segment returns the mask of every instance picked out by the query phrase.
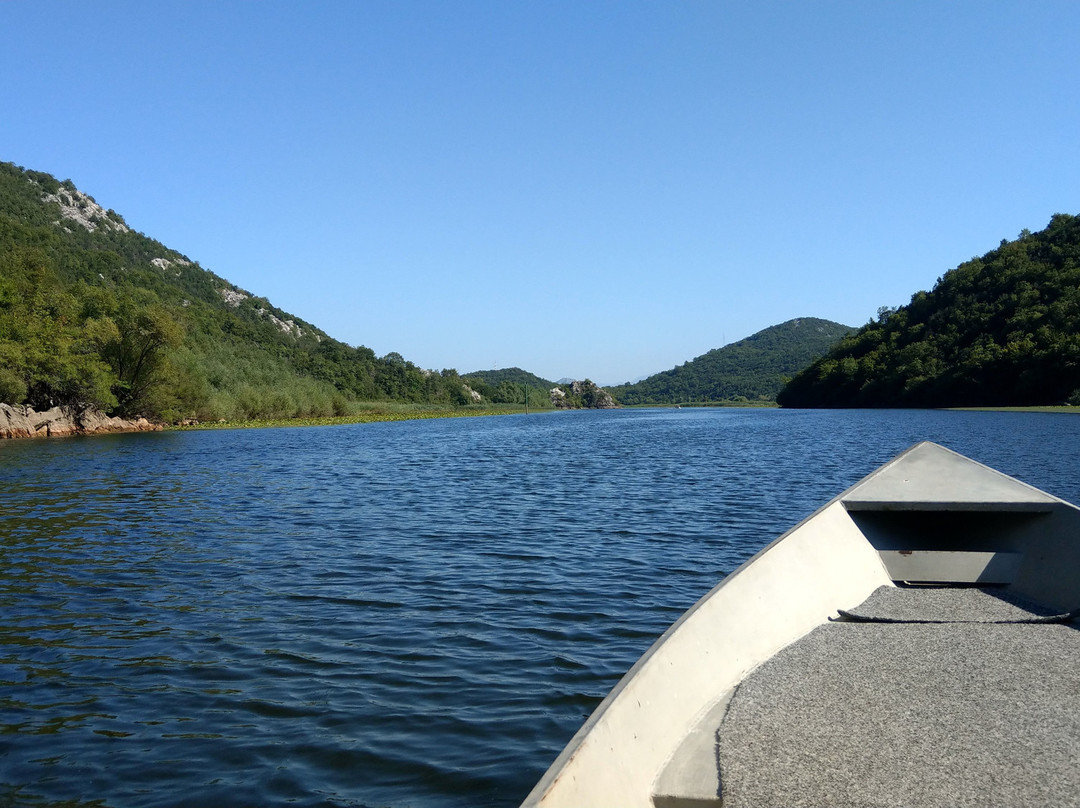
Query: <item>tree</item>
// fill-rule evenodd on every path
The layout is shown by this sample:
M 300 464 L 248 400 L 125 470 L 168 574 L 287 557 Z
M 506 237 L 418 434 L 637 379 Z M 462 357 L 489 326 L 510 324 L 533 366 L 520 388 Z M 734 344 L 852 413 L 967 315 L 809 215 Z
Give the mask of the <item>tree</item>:
M 26 403 L 37 408 L 48 408 L 57 405 L 111 407 L 117 402 L 111 390 L 111 375 L 98 350 L 108 336 L 108 329 L 80 317 L 78 300 L 63 289 L 53 270 L 47 254 L 37 249 L 17 249 L 0 256 L 0 368 L 0 397 L 13 404 Z
M 101 354 L 114 373 L 113 392 L 116 399 L 116 413 L 126 416 L 151 413 L 155 410 L 154 394 L 169 372 L 168 351 L 181 343 L 182 329 L 160 302 L 156 295 L 148 290 L 132 289 L 115 296 L 106 289 L 87 288 L 84 311 L 88 322 L 93 322 L 103 338 Z

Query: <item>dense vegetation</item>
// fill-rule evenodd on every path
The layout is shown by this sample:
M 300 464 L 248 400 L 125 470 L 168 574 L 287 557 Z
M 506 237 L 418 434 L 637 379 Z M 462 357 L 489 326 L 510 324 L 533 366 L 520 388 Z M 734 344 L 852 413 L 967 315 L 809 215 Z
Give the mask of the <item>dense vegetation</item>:
M 552 408 L 549 392 L 555 384 L 521 369 L 516 367 L 497 370 L 471 372 L 462 377 L 463 381 L 486 400 L 495 403 L 506 403 L 520 405 L 528 404 L 529 408 Z
M 1080 217 L 1058 214 L 1040 233 L 1024 232 L 1017 238 L 944 274 L 930 292 L 917 292 L 906 306 L 880 310 L 878 316 L 790 381 L 777 399 L 785 407 L 1011 406 L 1080 403 Z
M 9 404 L 95 406 L 111 414 L 142 415 L 169 420 L 188 418 L 201 420 L 327 416 L 351 413 L 357 401 L 397 401 L 454 406 L 474 403 L 455 370 L 424 371 L 395 353 L 378 359 L 367 347 L 351 347 L 206 270 L 174 250 L 129 228 L 115 211 L 105 211 L 68 181 L 0 162 L 0 400 Z
M 611 388 L 611 392 L 623 405 L 674 404 L 760 401 L 771 402 L 788 379 L 826 351 L 853 329 L 835 322 L 813 318 L 800 318 L 767 328 L 740 341 L 709 352 L 671 370 L 656 374 L 640 382 Z

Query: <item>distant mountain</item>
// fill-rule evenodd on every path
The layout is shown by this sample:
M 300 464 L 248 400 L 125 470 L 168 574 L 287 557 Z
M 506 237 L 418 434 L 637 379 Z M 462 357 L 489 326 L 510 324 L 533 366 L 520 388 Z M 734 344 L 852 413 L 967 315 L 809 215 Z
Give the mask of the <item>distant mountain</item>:
M 625 382 L 619 382 L 604 384 L 600 386 L 610 389 L 617 386 L 627 386 L 636 384 L 656 374 L 654 373 L 645 373 Z
M 636 383 L 608 388 L 622 405 L 634 405 L 737 401 L 772 401 L 788 379 L 823 354 L 843 337 L 853 331 L 852 327 L 817 318 L 799 318 L 769 327 L 735 343 L 710 351 L 676 368 L 656 374 Z
M 881 308 L 879 315 L 792 379 L 777 398 L 784 407 L 922 407 L 1080 404 L 1080 217 L 1057 213 L 1044 230 L 1033 234 L 1025 230 L 1018 237 L 945 273 L 930 292 L 916 291 L 909 304 L 895 309 Z
M 55 405 L 94 406 L 113 415 L 145 415 L 166 420 L 189 418 L 204 420 L 345 414 L 360 400 L 463 404 L 473 401 L 455 371 L 424 371 L 394 352 L 379 359 L 369 348 L 351 347 L 258 296 L 205 269 L 180 252 L 133 230 L 117 212 L 104 209 L 68 180 L 0 162 L 0 401 L 13 405 L 27 404 L 40 409 Z

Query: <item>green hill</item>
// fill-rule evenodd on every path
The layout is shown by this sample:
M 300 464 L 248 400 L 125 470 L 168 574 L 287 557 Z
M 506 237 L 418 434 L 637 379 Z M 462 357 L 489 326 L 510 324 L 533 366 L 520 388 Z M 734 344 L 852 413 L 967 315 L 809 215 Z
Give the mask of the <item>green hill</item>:
M 1057 214 L 1043 231 L 1033 234 L 1026 231 L 1015 241 L 1002 241 L 999 247 L 944 274 L 930 292 L 918 291 L 907 305 L 894 310 L 882 309 L 878 317 L 838 344 L 835 348 L 789 382 L 777 399 L 785 407 L 915 407 L 1080 404 L 1080 217 Z
M 166 419 L 272 418 L 345 414 L 359 401 L 395 401 L 431 404 L 466 404 L 472 401 L 455 371 L 426 372 L 394 353 L 380 359 L 368 348 L 347 346 L 319 329 L 205 269 L 185 255 L 131 229 L 120 215 L 99 205 L 70 181 L 0 162 L 0 401 L 11 404 L 96 406 L 109 413 Z
M 522 369 L 514 367 L 504 369 L 485 371 L 476 371 L 462 375 L 463 378 L 473 380 L 481 380 L 486 384 L 494 386 L 507 382 L 520 385 L 524 384 L 541 389 L 549 390 L 555 383 L 544 379 Z
M 789 378 L 825 352 L 853 329 L 835 322 L 814 318 L 798 318 L 767 328 L 740 341 L 711 351 L 671 370 L 659 373 L 637 383 L 608 388 L 617 400 L 623 405 L 636 405 L 736 401 L 771 401 Z
M 529 407 L 552 408 L 549 393 L 554 383 L 516 367 L 498 370 L 478 371 L 462 375 L 462 380 L 485 399 L 495 403 L 526 404 L 526 387 Z

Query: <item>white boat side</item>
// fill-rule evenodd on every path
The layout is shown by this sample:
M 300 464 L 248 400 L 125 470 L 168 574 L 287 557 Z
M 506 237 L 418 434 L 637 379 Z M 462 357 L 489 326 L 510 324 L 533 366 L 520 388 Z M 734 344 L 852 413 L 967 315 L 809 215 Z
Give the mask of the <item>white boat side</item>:
M 746 675 L 796 640 L 867 599 L 877 589 L 911 577 L 893 567 L 923 560 L 925 568 L 940 570 L 946 559 L 958 581 L 993 580 L 1019 593 L 1070 610 L 1080 605 L 1080 511 L 1070 504 L 935 444 L 921 442 L 851 487 L 756 554 L 701 599 L 661 636 L 602 702 L 526 798 L 522 808 L 557 808 L 719 805 L 719 772 L 708 765 L 723 705 Z M 957 519 L 981 520 L 970 536 L 956 538 Z M 942 547 L 927 544 L 927 538 L 949 533 Z

